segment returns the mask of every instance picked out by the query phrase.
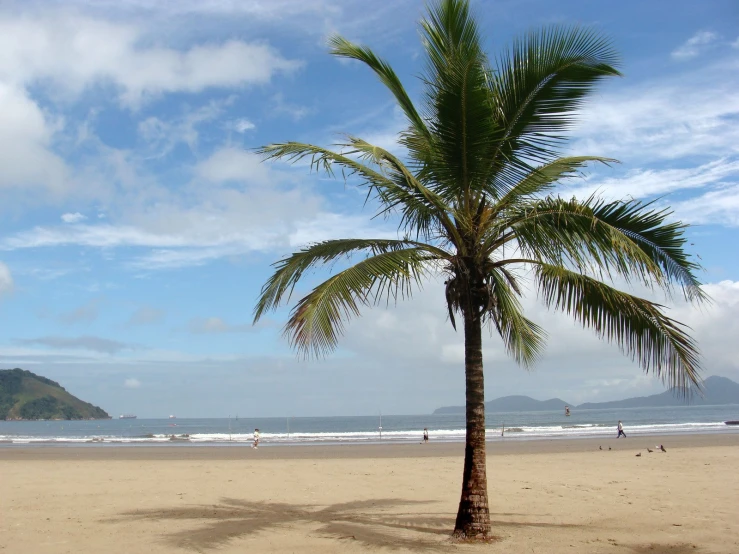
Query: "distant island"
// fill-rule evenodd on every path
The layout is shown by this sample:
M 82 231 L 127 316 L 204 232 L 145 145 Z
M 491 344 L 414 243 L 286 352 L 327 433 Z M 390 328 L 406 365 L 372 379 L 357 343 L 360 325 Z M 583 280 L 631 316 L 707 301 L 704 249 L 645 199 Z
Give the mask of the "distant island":
M 727 378 L 718 376 L 712 376 L 704 380 L 704 396 L 695 396 L 688 402 L 677 395 L 673 388 L 662 393 L 644 397 L 637 397 L 616 401 L 593 403 L 584 403 L 577 406 L 558 398 L 541 401 L 525 396 L 508 396 L 489 401 L 485 403 L 486 412 L 494 413 L 524 411 L 549 411 L 562 410 L 566 405 L 573 409 L 607 409 L 657 407 L 667 407 L 671 406 L 739 404 L 739 384 Z M 433 414 L 456 414 L 465 412 L 465 406 L 450 406 L 436 409 Z
M 93 419 L 110 419 L 109 415 L 100 408 L 77 398 L 67 392 L 59 383 L 25 370 L 16 369 L 0 370 L 0 420 L 70 420 Z

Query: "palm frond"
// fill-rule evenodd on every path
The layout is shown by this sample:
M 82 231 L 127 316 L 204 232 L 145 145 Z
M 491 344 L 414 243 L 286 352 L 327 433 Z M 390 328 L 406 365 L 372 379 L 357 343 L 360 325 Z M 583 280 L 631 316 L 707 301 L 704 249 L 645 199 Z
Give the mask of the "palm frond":
M 295 163 L 310 157 L 311 169 L 322 170 L 331 177 L 335 176 L 333 166 L 337 165 L 345 170 L 344 178 L 357 174 L 362 180 L 361 185 L 368 186 L 371 193 L 376 192 L 384 206 L 380 213 L 398 207 L 403 217 L 402 223 L 428 238 L 433 227 L 442 228 L 450 236 L 452 241 L 459 241 L 459 237 L 453 223 L 446 213 L 448 208 L 442 199 L 431 190 L 422 184 L 400 160 L 382 148 L 370 144 L 356 137 L 348 136 L 347 142 L 335 145 L 346 150 L 341 153 L 310 144 L 293 142 L 273 144 L 256 149 L 257 154 L 261 155 L 264 160 L 274 160 L 283 159 L 290 163 Z M 377 170 L 354 158 L 355 154 L 359 158 L 374 165 Z
M 522 307 L 517 297 L 520 293 L 514 279 L 502 267 L 491 272 L 489 276 L 491 280 L 491 301 L 487 314 L 505 344 L 508 354 L 515 359 L 517 363 L 527 368 L 531 367 L 539 358 L 545 346 L 547 334 L 544 329 L 523 315 Z
M 429 15 L 421 22 L 422 36 L 426 54 L 426 110 L 428 125 L 433 137 L 433 149 L 426 154 L 425 170 L 434 182 L 443 183 L 443 191 L 439 192 L 448 203 L 453 197 L 462 205 L 469 206 L 476 192 L 483 190 L 488 181 L 490 166 L 488 156 L 496 138 L 497 123 L 494 114 L 490 83 L 491 70 L 482 46 L 482 40 L 475 20 L 467 2 L 444 0 L 429 9 Z
M 615 159 L 595 156 L 573 156 L 558 158 L 546 164 L 534 168 L 526 175 L 520 181 L 495 203 L 494 213 L 499 213 L 511 206 L 515 206 L 521 202 L 550 191 L 554 187 L 562 180 L 583 175 L 579 172 L 589 164 L 598 162 L 607 166 L 619 162 Z
M 387 210 L 399 206 L 404 216 L 404 222 L 413 225 L 416 221 L 417 214 L 407 211 L 406 207 L 412 199 L 422 199 L 425 206 L 430 206 L 433 211 L 434 217 L 451 242 L 462 249 L 463 243 L 456 227 L 448 214 L 454 210 L 439 195 L 423 183 L 395 156 L 383 148 L 370 144 L 360 138 L 348 136 L 348 145 L 353 149 L 347 152 L 348 155 L 358 155 L 363 159 L 377 165 L 387 172 L 392 180 L 397 186 L 393 188 L 385 186 L 381 187 L 372 185 L 377 191 Z
M 585 327 L 593 329 L 598 336 L 619 345 L 623 352 L 638 362 L 647 373 L 652 372 L 687 396 L 694 387 L 700 388 L 700 368 L 697 344 L 689 335 L 685 326 L 663 314 L 660 305 L 620 291 L 590 277 L 553 265 L 541 264 L 536 267 L 536 275 L 542 299 L 548 306 L 571 315 Z
M 513 46 L 498 59 L 494 82 L 495 95 L 501 126 L 497 144 L 491 155 L 501 186 L 510 188 L 531 170 L 531 163 L 547 163 L 556 153 L 559 145 L 564 139 L 563 133 L 570 128 L 580 107 L 599 81 L 607 77 L 621 75 L 615 68 L 619 60 L 609 40 L 591 30 L 578 27 L 552 26 L 541 30 L 533 31 L 514 42 Z
M 707 301 L 708 297 L 701 287 L 696 274 L 701 268 L 699 264 L 691 260 L 683 248 L 686 241 L 684 234 L 689 226 L 680 222 L 665 222 L 674 213 L 668 209 L 653 209 L 653 202 L 642 203 L 638 200 L 608 202 L 592 199 L 591 203 L 594 217 L 631 238 L 661 269 L 667 280 L 679 283 L 686 298 L 691 301 Z
M 396 300 L 410 296 L 414 286 L 420 287 L 428 265 L 437 259 L 424 247 L 412 247 L 398 250 L 389 250 L 370 257 L 331 277 L 313 289 L 308 295 L 301 299 L 291 313 L 285 328 L 285 333 L 299 353 L 305 356 L 324 356 L 335 348 L 339 337 L 343 333 L 345 324 L 351 317 L 360 315 L 360 307 L 374 305 L 382 301 Z
M 329 40 L 331 54 L 344 58 L 357 60 L 367 65 L 378 76 L 381 81 L 390 91 L 403 111 L 416 134 L 429 140 L 430 136 L 425 123 L 418 113 L 398 77 L 390 65 L 379 57 L 369 48 L 354 44 L 339 35 L 333 35 Z
M 262 288 L 254 313 L 254 324 L 267 312 L 274 310 L 285 300 L 289 301 L 295 286 L 307 270 L 336 261 L 340 258 L 362 253 L 372 256 L 385 253 L 394 252 L 412 247 L 424 252 L 429 259 L 434 258 L 443 259 L 449 256 L 445 251 L 431 245 L 423 244 L 408 240 L 370 239 L 338 239 L 325 241 L 311 245 L 273 264 L 275 272 Z
M 694 272 L 700 268 L 686 256 L 682 248 L 685 224 L 664 222 L 670 213 L 666 211 L 656 211 L 637 201 L 606 203 L 593 196 L 583 201 L 575 199 L 548 198 L 525 204 L 513 210 L 505 224 L 511 228 L 510 238 L 515 239 L 524 256 L 536 258 L 558 265 L 565 263 L 579 268 L 602 272 L 610 278 L 618 275 L 629 281 L 635 277 L 649 287 L 656 284 L 669 293 L 676 282 L 689 300 L 701 301 L 707 299 Z

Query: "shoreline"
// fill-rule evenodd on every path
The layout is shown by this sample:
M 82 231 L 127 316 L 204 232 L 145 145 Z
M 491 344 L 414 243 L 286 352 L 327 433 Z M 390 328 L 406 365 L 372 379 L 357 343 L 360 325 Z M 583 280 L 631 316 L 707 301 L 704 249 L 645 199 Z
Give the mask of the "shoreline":
M 390 443 L 372 444 L 299 444 L 295 445 L 263 443 L 257 451 L 253 450 L 249 443 L 227 444 L 203 444 L 181 443 L 156 445 L 96 443 L 92 444 L 45 444 L 28 445 L 8 444 L 0 445 L 0 461 L 29 460 L 225 460 L 251 459 L 284 460 L 297 459 L 364 459 L 450 457 L 462 457 L 464 453 L 464 442 L 431 442 L 427 444 Z M 606 453 L 609 446 L 613 452 L 624 451 L 638 451 L 664 444 L 667 449 L 739 446 L 739 430 L 733 432 L 662 435 L 642 435 L 618 439 L 611 437 L 558 438 L 554 439 L 496 440 L 486 442 L 488 456 L 535 454 L 581 453 L 598 451 L 601 445 Z

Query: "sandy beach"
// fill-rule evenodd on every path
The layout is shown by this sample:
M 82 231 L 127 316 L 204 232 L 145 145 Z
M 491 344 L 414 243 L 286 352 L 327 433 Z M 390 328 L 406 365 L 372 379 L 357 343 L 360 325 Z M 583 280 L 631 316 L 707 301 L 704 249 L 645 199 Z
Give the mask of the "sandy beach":
M 462 444 L 271 447 L 255 450 L 245 447 L 0 447 L 0 553 L 150 552 L 433 552 L 554 553 L 558 552 L 609 553 L 739 553 L 739 475 L 739 433 L 724 434 L 616 439 L 497 442 L 489 445 L 488 473 L 491 513 L 497 542 L 485 545 L 456 544 L 450 538 L 461 484 Z M 661 443 L 667 447 L 667 453 L 646 451 Z

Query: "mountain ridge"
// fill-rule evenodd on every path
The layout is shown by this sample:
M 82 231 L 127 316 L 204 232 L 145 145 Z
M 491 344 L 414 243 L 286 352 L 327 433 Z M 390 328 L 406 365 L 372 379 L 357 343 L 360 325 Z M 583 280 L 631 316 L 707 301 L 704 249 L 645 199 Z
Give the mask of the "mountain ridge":
M 621 408 L 656 407 L 695 405 L 708 405 L 739 404 L 739 384 L 725 377 L 717 376 L 712 376 L 705 379 L 704 384 L 705 397 L 696 395 L 688 402 L 676 395 L 674 388 L 654 395 L 628 398 L 621 400 L 595 403 L 589 402 L 576 405 L 557 398 L 541 401 L 527 396 L 517 395 L 501 397 L 485 403 L 485 410 L 490 413 L 524 411 L 548 411 L 563 410 L 565 405 L 573 409 L 598 409 Z M 449 414 L 464 413 L 465 406 L 447 406 L 436 409 L 432 414 Z
M 96 419 L 110 419 L 110 415 L 100 408 L 89 403 L 83 401 L 67 392 L 60 384 L 47 378 L 19 368 L 0 370 L 0 420 L 46 420 L 50 419 L 65 420 Z

